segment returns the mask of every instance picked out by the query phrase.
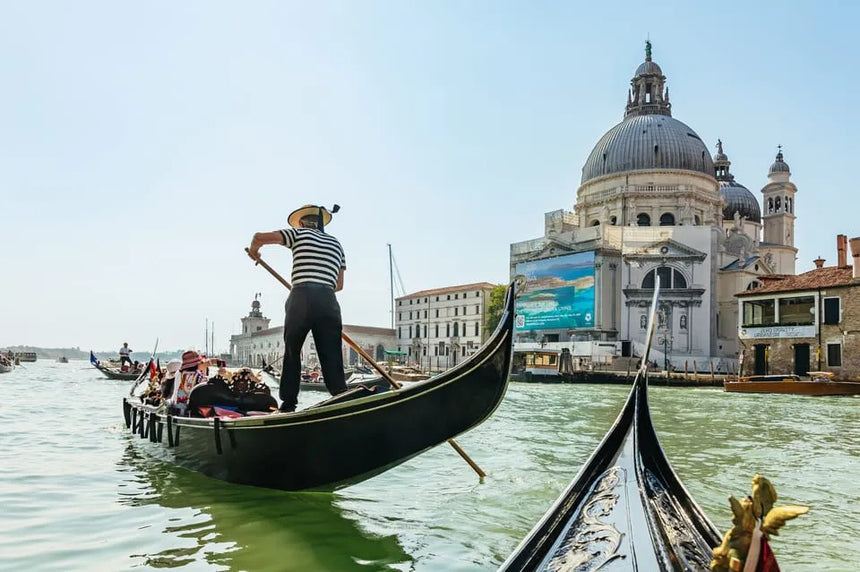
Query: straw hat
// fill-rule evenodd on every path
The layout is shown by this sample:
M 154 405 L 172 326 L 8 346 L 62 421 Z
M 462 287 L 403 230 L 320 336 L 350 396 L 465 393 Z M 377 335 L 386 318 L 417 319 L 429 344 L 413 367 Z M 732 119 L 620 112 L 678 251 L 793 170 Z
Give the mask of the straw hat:
M 292 227 L 299 227 L 301 219 L 307 216 L 318 216 L 321 209 L 322 210 L 323 218 L 323 226 L 327 226 L 332 218 L 332 214 L 324 207 L 307 204 L 293 211 L 288 217 L 288 224 Z

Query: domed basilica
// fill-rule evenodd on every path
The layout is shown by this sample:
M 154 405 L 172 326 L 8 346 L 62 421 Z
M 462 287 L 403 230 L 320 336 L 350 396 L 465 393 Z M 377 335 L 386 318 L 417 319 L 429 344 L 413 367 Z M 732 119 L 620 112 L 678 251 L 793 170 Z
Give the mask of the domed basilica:
M 531 283 L 518 310 L 515 352 L 568 350 L 581 364 L 609 361 L 609 356 L 639 356 L 643 348 L 648 310 L 657 277 L 661 284 L 660 309 L 652 357 L 661 367 L 670 362 L 677 370 L 686 367 L 707 371 L 711 364 L 719 371 L 737 371 L 737 293 L 758 286 L 757 277 L 765 273 L 794 274 L 797 250 L 794 246 L 795 188 L 781 149 L 769 169 L 761 203 L 749 189 L 735 180 L 722 142 L 717 139 L 715 155 L 692 128 L 672 116 L 669 92 L 662 69 L 652 59 L 649 41 L 644 62 L 636 70 L 629 89 L 623 119 L 600 138 L 586 160 L 572 212 L 564 209 L 545 214 L 545 236 L 511 245 L 511 275 L 524 274 Z M 566 286 L 575 288 L 574 303 L 562 292 Z M 593 282 L 581 276 L 593 264 Z M 594 298 L 584 311 L 583 299 Z

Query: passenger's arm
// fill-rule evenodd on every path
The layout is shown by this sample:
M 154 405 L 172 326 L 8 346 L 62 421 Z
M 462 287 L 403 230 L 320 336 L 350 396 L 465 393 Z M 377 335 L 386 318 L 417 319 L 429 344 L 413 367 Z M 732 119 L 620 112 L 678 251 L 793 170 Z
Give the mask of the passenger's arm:
M 344 270 L 342 267 L 339 271 L 336 285 L 335 290 L 337 292 L 342 290 L 343 289 L 344 277 Z

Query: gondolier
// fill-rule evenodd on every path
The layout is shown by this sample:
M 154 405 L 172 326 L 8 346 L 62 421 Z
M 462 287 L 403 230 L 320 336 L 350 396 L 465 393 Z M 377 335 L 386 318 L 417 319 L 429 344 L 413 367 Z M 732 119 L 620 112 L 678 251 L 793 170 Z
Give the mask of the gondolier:
M 346 267 L 344 251 L 339 241 L 323 230 L 332 218 L 332 213 L 322 206 L 306 205 L 290 213 L 288 220 L 289 228 L 277 231 L 255 233 L 248 252 L 255 258 L 261 246 L 269 244 L 281 244 L 292 250 L 293 258 L 292 275 L 292 288 L 285 305 L 285 319 L 284 332 L 285 350 L 280 385 L 281 411 L 295 411 L 300 386 L 301 364 L 301 349 L 308 332 L 312 332 L 327 389 L 333 396 L 347 390 L 344 377 L 342 349 L 342 317 L 335 293 L 343 288 L 344 271 Z
M 128 343 L 124 342 L 123 346 L 119 349 L 120 363 L 120 368 L 126 363 L 128 363 L 130 367 L 132 365 L 132 361 L 130 357 L 132 350 L 128 347 Z

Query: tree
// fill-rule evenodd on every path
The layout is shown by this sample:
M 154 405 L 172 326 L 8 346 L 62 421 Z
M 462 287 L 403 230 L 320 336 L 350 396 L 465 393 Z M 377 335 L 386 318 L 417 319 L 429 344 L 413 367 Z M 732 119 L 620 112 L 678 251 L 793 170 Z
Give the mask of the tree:
M 507 287 L 506 285 L 497 285 L 490 291 L 489 300 L 487 308 L 485 331 L 489 334 L 495 330 L 500 320 L 504 310 L 505 298 Z

